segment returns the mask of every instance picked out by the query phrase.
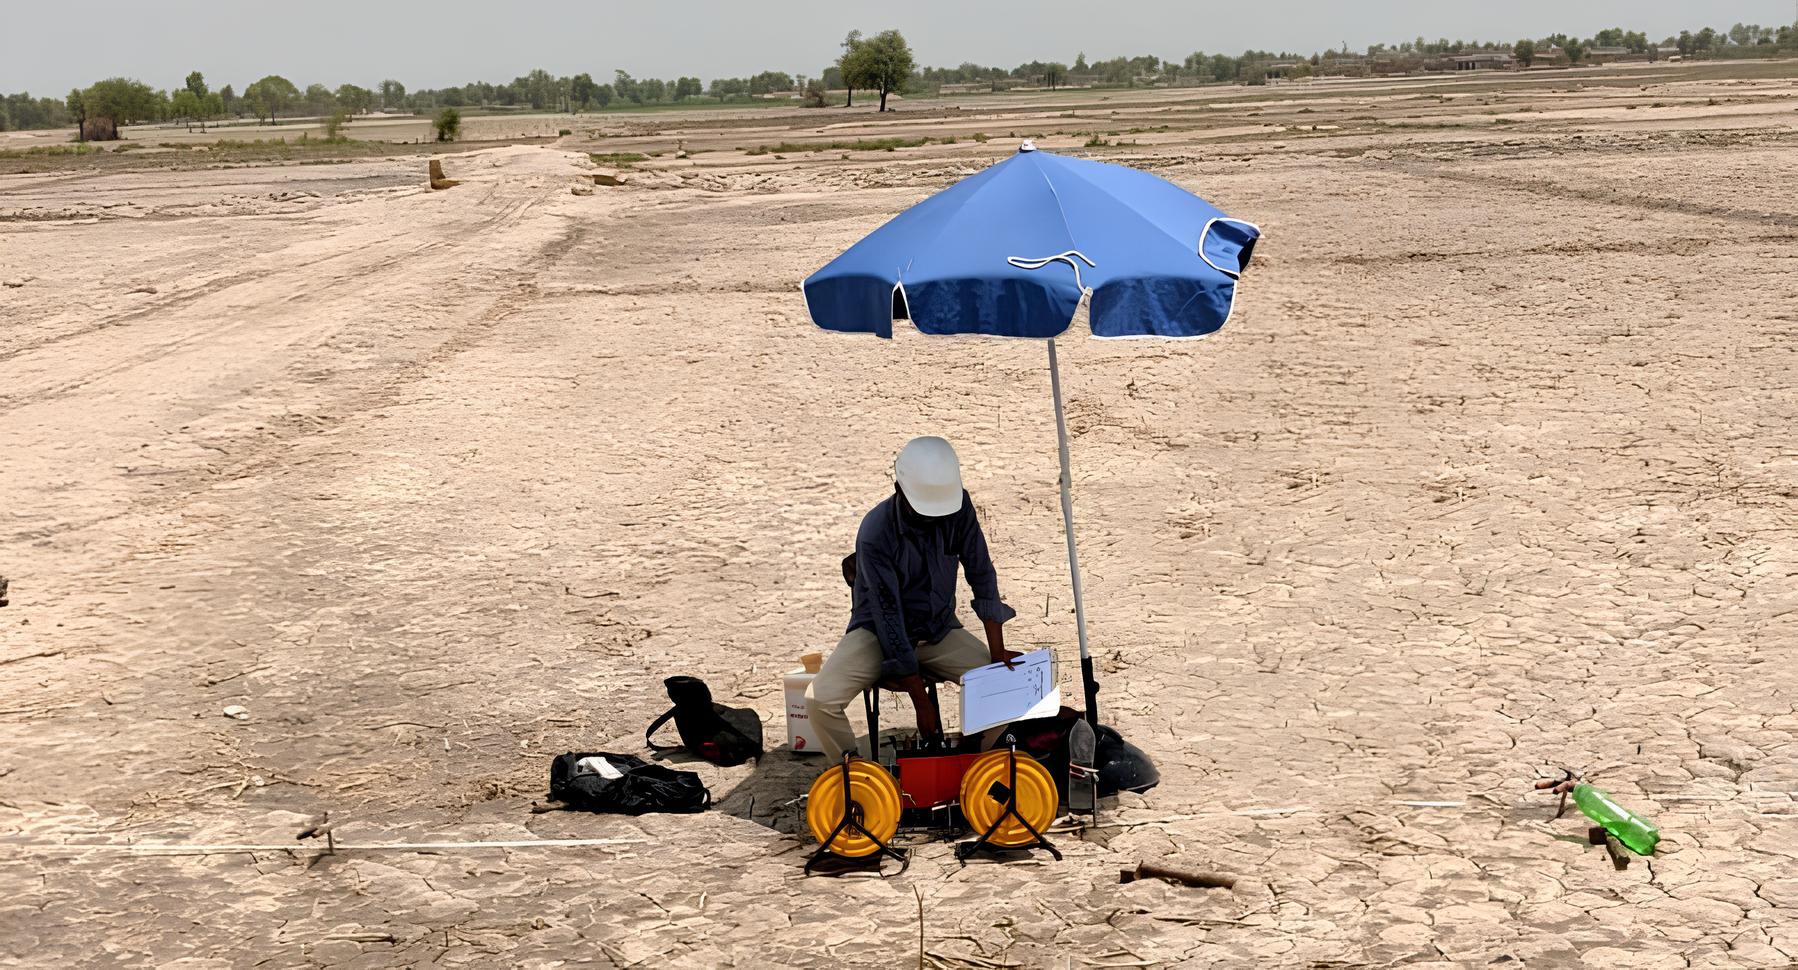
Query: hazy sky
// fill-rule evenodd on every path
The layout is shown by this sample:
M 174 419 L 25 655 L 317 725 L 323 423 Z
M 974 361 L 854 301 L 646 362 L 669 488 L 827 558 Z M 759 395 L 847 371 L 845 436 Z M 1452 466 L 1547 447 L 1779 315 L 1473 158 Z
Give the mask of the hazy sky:
M 201 69 L 215 88 L 278 72 L 299 84 L 373 83 L 391 76 L 413 88 L 510 79 L 538 66 L 559 75 L 587 72 L 604 81 L 619 67 L 639 76 L 734 76 L 770 69 L 815 75 L 833 56 L 847 30 L 901 29 L 922 64 L 953 65 L 966 61 L 1010 67 L 1025 61 L 1151 53 L 1176 60 L 1195 50 L 1235 53 L 1247 48 L 1310 51 L 1414 38 L 1507 39 L 1563 32 L 1585 36 L 1610 25 L 1644 30 L 1657 40 L 1689 27 L 1793 23 L 1794 0 L 1726 0 L 1705 3 L 1664 0 L 1364 0 L 1352 3 L 1312 0 L 905 0 L 897 3 L 803 0 L 648 0 L 511 3 L 504 0 L 312 0 L 279 4 L 183 0 L 0 0 L 0 91 L 54 94 L 118 73 L 164 88 L 178 86 L 188 70 Z

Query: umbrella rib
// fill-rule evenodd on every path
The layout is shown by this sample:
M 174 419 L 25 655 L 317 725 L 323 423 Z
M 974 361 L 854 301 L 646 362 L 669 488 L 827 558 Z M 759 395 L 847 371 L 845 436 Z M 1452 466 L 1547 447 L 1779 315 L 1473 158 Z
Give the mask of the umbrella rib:
M 1058 214 L 1063 224 L 1065 234 L 1069 242 L 1071 250 L 1079 250 L 1078 241 L 1074 239 L 1072 228 L 1067 217 L 1058 192 L 1053 182 L 1039 165 L 1037 173 L 1047 187 L 1056 203 Z M 1076 267 L 1076 276 L 1078 279 L 1078 271 Z

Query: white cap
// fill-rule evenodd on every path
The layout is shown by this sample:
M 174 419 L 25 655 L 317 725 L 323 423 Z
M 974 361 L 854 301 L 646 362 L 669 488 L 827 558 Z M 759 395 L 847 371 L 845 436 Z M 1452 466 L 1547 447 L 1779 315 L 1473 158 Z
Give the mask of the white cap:
M 915 511 L 924 516 L 939 517 L 951 515 L 961 510 L 964 492 L 957 455 L 949 442 L 940 437 L 928 436 L 913 439 L 903 447 L 895 462 L 895 480 L 907 501 Z
M 1018 150 L 1019 153 L 1024 153 L 1033 152 L 1037 150 L 1033 140 L 1025 139 L 1021 144 Z

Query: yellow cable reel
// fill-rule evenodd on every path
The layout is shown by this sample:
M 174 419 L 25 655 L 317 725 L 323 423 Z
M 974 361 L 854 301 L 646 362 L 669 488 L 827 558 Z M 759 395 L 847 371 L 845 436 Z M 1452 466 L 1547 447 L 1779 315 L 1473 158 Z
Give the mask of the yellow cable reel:
M 898 828 L 902 813 L 901 792 L 894 777 L 876 762 L 855 758 L 848 763 L 849 818 L 867 832 L 847 824 L 831 839 L 832 832 L 844 821 L 844 767 L 840 763 L 824 769 L 811 786 L 806 807 L 806 820 L 812 835 L 829 851 L 842 857 L 857 858 L 879 852 L 880 843 L 890 843 Z
M 976 834 L 984 833 L 1004 814 L 1007 788 L 1011 779 L 1009 763 L 1013 752 L 1001 749 L 988 752 L 973 763 L 963 777 L 960 796 L 960 808 L 968 824 Z M 1053 819 L 1060 798 L 1051 773 L 1033 757 L 1020 753 L 1016 758 L 1016 812 L 1039 833 L 1044 832 Z M 1006 816 L 987 842 L 998 847 L 1019 847 L 1031 845 L 1037 839 L 1015 816 Z

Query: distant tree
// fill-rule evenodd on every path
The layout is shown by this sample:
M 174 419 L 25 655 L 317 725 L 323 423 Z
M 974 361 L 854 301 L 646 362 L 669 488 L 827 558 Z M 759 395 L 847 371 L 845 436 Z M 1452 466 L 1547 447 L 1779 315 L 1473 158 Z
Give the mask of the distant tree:
M 1513 55 L 1524 68 L 1532 67 L 1536 52 L 1535 41 L 1526 38 L 1516 42 L 1513 48 Z
M 863 42 L 860 30 L 852 30 L 846 36 L 841 46 L 843 52 L 836 63 L 837 71 L 846 90 L 846 107 L 853 106 L 853 93 L 857 83 L 862 83 L 865 64 L 860 54 Z
M 260 120 L 274 121 L 280 113 L 291 109 L 300 96 L 300 92 L 290 80 L 278 75 L 270 75 L 253 82 L 244 90 L 243 99 Z
M 879 111 L 886 112 L 888 95 L 900 90 L 913 73 L 915 66 L 912 51 L 898 30 L 886 30 L 859 45 L 860 58 L 867 83 L 878 91 L 880 99 Z
M 461 116 L 459 111 L 454 108 L 445 108 L 437 115 L 434 125 L 437 142 L 447 142 L 456 140 L 459 135 Z
M 1729 28 L 1727 33 L 1731 42 L 1739 46 L 1747 46 L 1757 39 L 1759 31 L 1739 22 Z
M 765 71 L 748 78 L 749 94 L 754 95 L 762 95 L 780 91 L 788 91 L 794 88 L 793 77 L 783 72 Z
M 97 82 L 80 93 L 80 112 L 86 140 L 118 140 L 120 127 L 137 121 L 154 120 L 165 110 L 165 96 L 139 81 L 116 77 Z
M 372 109 L 374 94 L 371 90 L 352 84 L 342 84 L 335 92 L 334 99 L 338 108 L 350 115 L 367 112 Z
M 1676 41 L 1676 45 L 1679 52 L 1683 57 L 1689 57 L 1695 52 L 1695 40 L 1690 31 L 1681 31 Z
M 746 96 L 749 91 L 748 79 L 740 78 L 714 78 L 707 89 L 709 95 L 722 101 L 732 98 Z
M 821 108 L 826 106 L 827 89 L 821 79 L 811 79 L 805 86 L 802 101 L 807 107 Z
M 1570 65 L 1578 63 L 1585 55 L 1587 50 L 1584 42 L 1570 38 L 1563 46 Z
M 338 108 L 325 118 L 323 124 L 323 129 L 326 141 L 335 143 L 347 140 L 342 133 L 342 129 L 350 120 L 350 115 L 344 108 Z
M 540 68 L 533 70 L 527 75 L 514 79 L 512 86 L 518 98 L 527 103 L 535 110 L 558 107 L 559 91 L 555 77 L 545 70 Z
M 220 100 L 220 114 L 232 114 L 235 110 L 238 97 L 231 85 L 228 84 L 215 94 Z
M 1702 29 L 1695 35 L 1693 44 L 1695 51 L 1708 52 L 1714 49 L 1718 33 L 1712 28 L 1707 27 Z
M 1043 75 L 1045 83 L 1050 90 L 1056 89 L 1058 85 L 1065 81 L 1067 70 L 1065 65 L 1053 62 L 1044 65 Z
M 330 114 L 336 107 L 336 98 L 332 91 L 324 85 L 319 83 L 315 83 L 308 86 L 303 96 L 306 112 L 311 115 L 320 117 Z
M 615 70 L 615 78 L 612 86 L 618 99 L 638 104 L 643 103 L 643 95 L 640 84 L 627 72 L 623 70 Z
M 576 110 L 585 110 L 594 103 L 598 86 L 589 74 L 582 73 L 570 78 L 570 91 L 571 113 Z
M 382 81 L 379 87 L 382 108 L 384 112 L 403 107 L 406 96 L 406 87 L 397 80 L 388 79 Z
M 71 90 L 66 99 L 65 105 L 77 127 L 78 140 L 83 142 L 87 141 L 86 124 L 87 116 L 84 93 L 78 88 Z
M 26 91 L 0 98 L 0 130 L 11 129 L 43 129 L 63 127 L 70 122 L 70 113 L 64 100 L 47 97 L 34 98 Z
M 187 75 L 184 82 L 184 87 L 194 95 L 196 99 L 204 99 L 209 91 L 204 79 L 202 72 L 196 70 Z
M 171 100 L 170 111 L 171 116 L 175 121 L 185 122 L 190 131 L 195 121 L 199 120 L 204 108 L 202 99 L 189 88 L 184 87 L 176 90 Z
M 699 77 L 681 77 L 676 81 L 674 97 L 678 100 L 683 100 L 689 97 L 696 97 L 704 94 L 704 87 Z
M 1084 51 L 1078 53 L 1072 68 L 1073 73 L 1086 73 L 1089 69 L 1088 63 Z

